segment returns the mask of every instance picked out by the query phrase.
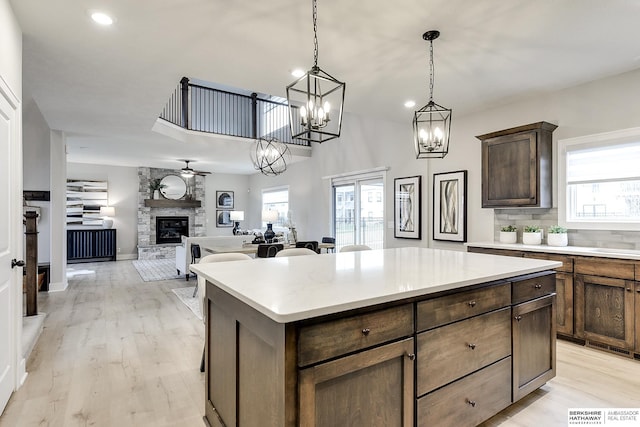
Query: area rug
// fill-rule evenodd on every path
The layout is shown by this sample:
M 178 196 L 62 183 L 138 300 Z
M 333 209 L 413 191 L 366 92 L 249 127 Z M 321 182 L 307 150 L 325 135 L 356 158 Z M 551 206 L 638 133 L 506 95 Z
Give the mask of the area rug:
M 185 287 L 181 288 L 176 288 L 171 290 L 180 300 L 183 303 L 191 310 L 198 319 L 202 320 L 202 314 L 199 299 L 197 294 L 196 297 L 193 297 L 194 287 Z
M 174 259 L 160 259 L 156 260 L 137 260 L 131 261 L 140 275 L 143 281 L 157 281 L 175 279 L 180 277 L 177 273 Z

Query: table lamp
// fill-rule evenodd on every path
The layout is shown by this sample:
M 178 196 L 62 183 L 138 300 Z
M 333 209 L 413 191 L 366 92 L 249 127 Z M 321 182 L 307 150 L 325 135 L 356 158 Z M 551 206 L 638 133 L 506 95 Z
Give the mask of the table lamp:
M 240 233 L 239 221 L 243 221 L 244 219 L 244 211 L 231 211 L 230 214 L 230 220 L 234 222 L 234 226 L 232 231 L 234 235 L 236 235 Z
M 115 211 L 114 207 L 110 206 L 104 206 L 100 207 L 100 214 L 103 218 L 103 228 L 108 229 L 112 228 L 113 224 L 113 220 L 111 217 L 115 216 Z
M 272 210 L 262 210 L 262 221 L 267 223 L 267 229 L 264 233 L 264 238 L 267 243 L 271 243 L 275 237 L 275 233 L 272 228 L 272 223 L 278 220 L 279 216 L 278 211 Z

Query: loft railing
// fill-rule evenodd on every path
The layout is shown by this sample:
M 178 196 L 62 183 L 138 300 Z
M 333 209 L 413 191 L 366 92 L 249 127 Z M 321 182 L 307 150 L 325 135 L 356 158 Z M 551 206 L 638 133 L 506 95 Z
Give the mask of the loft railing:
M 171 95 L 167 104 L 161 113 L 160 118 L 181 127 L 190 130 L 252 139 L 273 137 L 285 143 L 308 146 L 308 141 L 292 139 L 289 123 L 288 104 L 266 99 L 260 99 L 255 92 L 250 96 L 207 87 L 191 83 L 185 76 Z M 299 118 L 294 118 L 296 123 L 300 123 Z

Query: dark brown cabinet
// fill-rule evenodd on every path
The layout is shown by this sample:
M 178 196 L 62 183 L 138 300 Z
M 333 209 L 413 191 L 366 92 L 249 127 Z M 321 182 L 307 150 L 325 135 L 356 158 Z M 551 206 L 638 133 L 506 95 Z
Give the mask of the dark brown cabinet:
M 575 280 L 576 302 L 576 333 L 577 337 L 625 350 L 633 350 L 635 342 L 634 331 L 634 292 L 635 282 L 623 279 L 577 274 Z
M 556 315 L 557 333 L 561 335 L 574 336 L 574 292 L 573 269 L 573 258 L 566 255 L 535 252 L 527 252 L 501 249 L 497 249 L 473 247 L 468 247 L 468 252 L 484 253 L 498 255 L 539 259 L 558 261 L 563 263 L 562 267 L 556 268 L 556 282 L 555 291 L 557 295 L 556 300 Z
M 554 272 L 540 272 L 443 292 L 408 298 L 394 305 L 384 304 L 283 323 L 274 320 L 209 282 L 206 289 L 205 416 L 208 425 L 219 427 L 240 425 L 321 427 L 341 425 L 415 427 L 442 425 L 474 427 L 512 404 L 512 394 L 523 396 L 552 377 L 555 369 L 553 339 L 555 324 L 553 299 L 544 296 L 554 291 Z M 520 317 L 517 327 L 513 325 L 512 311 Z M 514 374 L 519 388 L 513 391 Z
M 413 427 L 414 346 L 413 339 L 409 338 L 395 343 L 389 344 L 300 370 L 299 375 L 300 427 L 311 427 L 347 425 Z
M 556 365 L 555 360 L 556 335 L 555 326 L 555 295 L 550 295 L 519 304 L 514 306 L 512 312 L 513 366 L 513 401 L 515 402 L 541 386 L 555 376 Z
M 635 353 L 640 355 L 640 282 L 636 282 L 635 304 L 635 314 L 636 312 L 635 321 Z M 640 270 L 638 270 L 638 266 L 636 266 L 636 273 L 640 272 Z M 636 277 L 640 278 L 637 273 Z
M 545 122 L 539 122 L 478 136 L 482 143 L 482 208 L 518 207 L 540 207 L 549 208 L 552 204 L 552 133 L 558 126 Z
M 562 335 L 571 336 L 574 334 L 574 296 L 573 273 L 573 258 L 569 256 L 560 254 L 552 254 L 532 252 L 526 252 L 523 257 L 530 258 L 559 261 L 563 263 L 562 267 L 556 269 L 556 309 L 557 333 Z
M 564 337 L 600 349 L 640 359 L 640 262 L 628 259 L 574 255 L 493 248 L 486 248 L 481 245 L 467 247 L 469 252 L 486 253 L 498 255 L 533 258 L 560 261 L 564 265 L 556 269 L 556 332 L 560 338 Z

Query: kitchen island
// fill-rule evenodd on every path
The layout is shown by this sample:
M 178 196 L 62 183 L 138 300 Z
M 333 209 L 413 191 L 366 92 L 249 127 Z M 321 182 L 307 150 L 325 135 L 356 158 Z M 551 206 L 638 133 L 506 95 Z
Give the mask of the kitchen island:
M 347 425 L 378 426 L 477 425 L 555 376 L 555 281 L 553 269 L 562 265 L 558 262 L 419 248 L 392 249 L 194 265 L 190 268 L 207 280 L 206 313 L 206 386 L 205 421 L 212 426 L 322 426 Z

